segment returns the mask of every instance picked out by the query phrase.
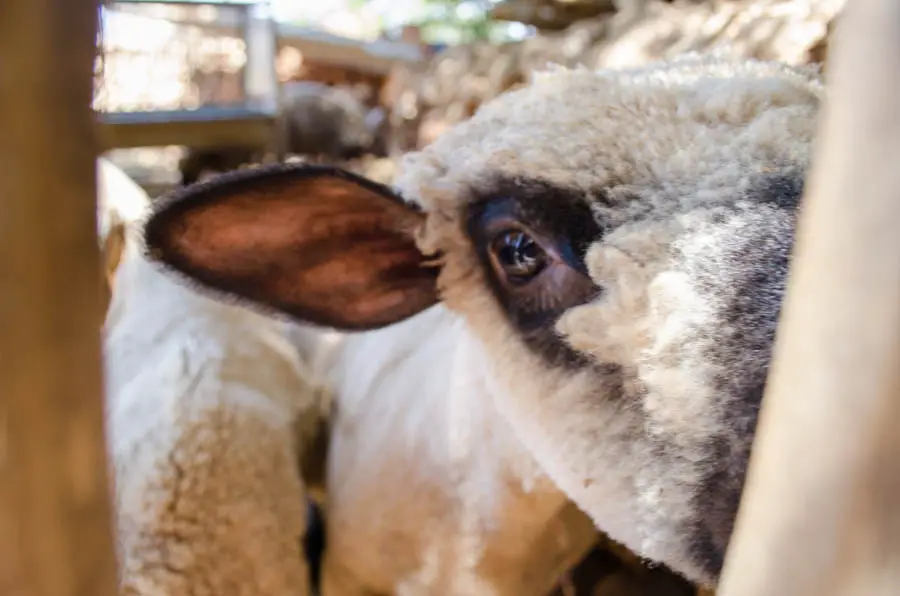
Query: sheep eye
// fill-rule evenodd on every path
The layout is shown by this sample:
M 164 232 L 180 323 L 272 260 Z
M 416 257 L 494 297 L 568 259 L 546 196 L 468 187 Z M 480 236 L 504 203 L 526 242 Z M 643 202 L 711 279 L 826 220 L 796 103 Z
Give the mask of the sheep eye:
M 544 270 L 548 262 L 548 255 L 531 236 L 520 230 L 508 230 L 497 235 L 490 246 L 496 263 L 509 280 L 520 283 L 527 282 Z

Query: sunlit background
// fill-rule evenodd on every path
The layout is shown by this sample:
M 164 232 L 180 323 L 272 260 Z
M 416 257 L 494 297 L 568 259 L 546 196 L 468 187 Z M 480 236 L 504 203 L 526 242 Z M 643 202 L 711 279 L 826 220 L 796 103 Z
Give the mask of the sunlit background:
M 179 4 L 144 2 L 107 2 L 102 15 L 103 59 L 97 63 L 99 76 L 94 104 L 100 112 L 125 112 L 163 110 L 192 110 L 209 105 L 237 105 L 247 100 L 243 87 L 249 52 L 241 27 L 247 17 L 241 7 L 250 6 L 249 15 L 272 18 L 283 37 L 316 40 L 332 45 L 369 44 L 367 51 L 386 60 L 419 60 L 423 54 L 410 55 L 420 50 L 432 54 L 448 47 L 477 42 L 494 44 L 525 39 L 535 34 L 534 28 L 522 23 L 490 19 L 489 12 L 500 0 L 271 0 L 267 2 L 240 1 L 211 3 L 187 0 Z M 135 178 L 163 187 L 178 182 L 177 162 L 185 155 L 185 146 L 115 149 L 108 155 Z M 276 79 L 281 82 L 305 78 L 304 69 L 317 60 L 304 60 L 304 51 L 284 41 L 274 57 Z M 417 117 L 419 107 L 409 106 L 402 111 L 411 119 Z
M 706 51 L 717 46 L 737 55 L 796 63 L 822 62 L 828 27 L 846 0 L 734 0 L 729 2 L 694 0 L 651 0 L 646 11 L 635 22 L 611 0 L 339 0 L 199 1 L 106 0 L 94 106 L 101 114 L 158 113 L 180 141 L 157 134 L 152 147 L 134 143 L 111 143 L 110 158 L 154 194 L 183 180 L 179 164 L 196 138 L 186 138 L 172 122 L 198 110 L 255 108 L 277 111 L 283 87 L 298 81 L 318 82 L 348 90 L 385 124 L 378 131 L 383 146 L 364 157 L 389 178 L 392 160 L 401 153 L 424 146 L 449 127 L 471 116 L 483 103 L 526 82 L 533 72 L 553 64 L 593 67 L 629 67 L 691 51 Z M 218 171 L 246 164 L 249 157 L 218 155 Z
M 534 28 L 519 22 L 489 22 L 487 15 L 489 9 L 502 0 L 478 0 L 462 1 L 426 0 L 271 0 L 267 3 L 273 19 L 279 22 L 313 27 L 338 35 L 359 40 L 373 40 L 383 36 L 389 38 L 399 37 L 401 27 L 412 24 L 420 27 L 424 41 L 431 44 L 452 45 L 483 39 L 499 42 L 522 39 L 534 33 Z M 111 18 L 105 24 L 105 30 L 111 35 L 141 36 L 141 25 L 133 20 Z M 201 0 L 183 0 L 200 4 Z M 233 2 L 233 4 L 249 4 L 246 2 Z
M 422 26 L 423 37 L 426 42 L 452 45 L 480 38 L 487 38 L 497 41 L 521 39 L 533 33 L 533 29 L 521 23 L 497 23 L 486 25 L 486 10 L 500 0 L 474 0 L 466 2 L 443 2 L 439 0 L 322 0 L 313 3 L 295 0 L 272 0 L 273 16 L 279 21 L 303 24 L 313 24 L 333 33 L 360 39 L 374 39 L 384 32 L 392 33 L 404 25 L 415 24 Z

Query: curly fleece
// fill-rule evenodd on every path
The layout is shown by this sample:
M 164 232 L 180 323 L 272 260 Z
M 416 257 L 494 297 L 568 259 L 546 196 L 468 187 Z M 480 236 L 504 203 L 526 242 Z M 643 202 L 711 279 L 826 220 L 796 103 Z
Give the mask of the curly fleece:
M 816 71 L 773 63 L 688 55 L 675 61 L 625 71 L 555 70 L 539 74 L 530 85 L 500 97 L 421 151 L 406 156 L 395 184 L 402 194 L 428 212 L 418 241 L 424 253 L 441 253 L 443 267 L 439 283 L 445 305 L 462 314 L 487 348 L 498 407 L 550 477 L 605 531 L 645 557 L 665 562 L 695 581 L 714 584 L 733 523 L 782 294 L 798 204 L 823 89 Z M 584 258 L 594 282 L 604 290 L 598 299 L 564 313 L 555 328 L 570 346 L 606 366 L 570 371 L 555 370 L 527 349 L 491 294 L 464 225 L 468 206 L 498 179 L 539 180 L 583 198 L 604 233 L 590 247 Z
M 281 324 L 230 305 L 219 304 L 169 280 L 142 257 L 137 217 L 130 218 L 124 256 L 118 268 L 104 336 L 108 440 L 113 471 L 121 594 L 136 595 L 242 595 L 277 594 L 306 596 L 309 592 L 306 562 L 300 548 L 306 521 L 306 499 L 297 464 L 298 440 L 319 415 L 315 393 L 307 382 L 308 372 L 287 339 Z M 147 194 L 108 163 L 101 171 L 101 192 L 120 194 L 101 202 L 101 208 L 126 200 L 148 206 Z

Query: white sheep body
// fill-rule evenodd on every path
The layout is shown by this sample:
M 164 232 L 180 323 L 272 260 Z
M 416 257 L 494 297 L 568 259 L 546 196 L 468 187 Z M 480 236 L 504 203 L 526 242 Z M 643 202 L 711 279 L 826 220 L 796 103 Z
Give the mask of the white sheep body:
M 560 561 L 574 562 L 589 546 L 595 533 L 587 517 L 570 509 L 566 497 L 549 482 L 497 412 L 478 363 L 484 357 L 461 318 L 440 306 L 397 325 L 371 333 L 346 335 L 319 356 L 316 367 L 336 399 L 329 444 L 327 546 L 323 572 L 323 595 L 382 593 L 405 595 L 510 595 L 541 594 L 557 581 Z
M 198 295 L 169 280 L 144 259 L 134 225 L 128 228 L 123 258 L 117 270 L 104 338 L 108 441 L 114 471 L 115 497 L 122 590 L 124 594 L 308 594 L 307 568 L 300 547 L 306 521 L 306 498 L 298 470 L 295 425 L 297 418 L 314 411 L 314 392 L 307 381 L 309 373 L 286 337 L 284 324 Z M 129 222 L 136 222 L 150 203 L 145 193 L 116 167 L 106 163 L 100 170 L 101 209 L 109 209 L 109 203 L 144 206 Z

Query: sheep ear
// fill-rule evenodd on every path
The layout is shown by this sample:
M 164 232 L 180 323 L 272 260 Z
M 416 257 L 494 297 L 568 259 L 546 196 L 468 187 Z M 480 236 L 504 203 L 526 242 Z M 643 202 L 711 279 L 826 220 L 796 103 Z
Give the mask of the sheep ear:
M 156 204 L 144 230 L 149 257 L 211 288 L 286 314 L 299 321 L 345 330 L 365 330 L 386 326 L 412 316 L 437 302 L 436 267 L 428 266 L 413 237 L 425 216 L 386 187 L 338 168 L 301 164 L 281 165 L 236 171 L 180 190 Z

